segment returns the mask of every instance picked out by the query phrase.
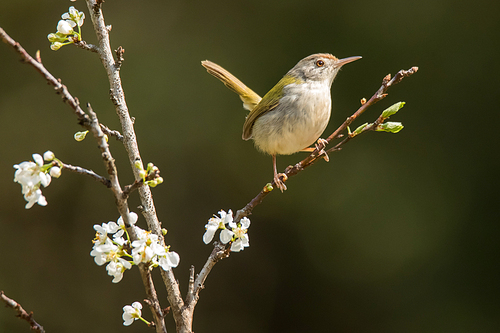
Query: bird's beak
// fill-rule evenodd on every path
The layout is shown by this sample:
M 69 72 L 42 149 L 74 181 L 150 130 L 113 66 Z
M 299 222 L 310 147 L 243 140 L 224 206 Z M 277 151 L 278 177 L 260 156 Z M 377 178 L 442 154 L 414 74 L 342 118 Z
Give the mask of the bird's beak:
M 362 58 L 361 56 L 352 56 L 347 58 L 339 59 L 336 64 L 336 67 L 340 67 L 346 64 Z

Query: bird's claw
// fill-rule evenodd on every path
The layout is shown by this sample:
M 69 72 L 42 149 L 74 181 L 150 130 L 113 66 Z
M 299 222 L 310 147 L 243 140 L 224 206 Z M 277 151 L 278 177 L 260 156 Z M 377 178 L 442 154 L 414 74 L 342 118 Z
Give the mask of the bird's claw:
M 328 141 L 324 139 L 320 138 L 316 141 L 318 142 L 315 144 L 316 149 L 319 151 L 318 157 L 319 156 L 323 155 L 323 159 L 327 162 L 329 162 L 329 157 L 325 150 L 324 149 L 328 143 Z
M 275 184 L 281 191 L 282 192 L 287 189 L 286 185 L 283 183 L 289 178 L 283 173 L 279 173 L 274 176 L 274 182 Z

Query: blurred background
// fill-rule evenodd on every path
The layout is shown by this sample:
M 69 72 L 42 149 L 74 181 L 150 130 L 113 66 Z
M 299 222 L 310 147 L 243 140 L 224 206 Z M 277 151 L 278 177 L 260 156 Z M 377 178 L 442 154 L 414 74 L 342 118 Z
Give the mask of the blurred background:
M 323 51 L 342 57 L 362 55 L 363 59 L 344 67 L 332 86 L 333 113 L 326 137 L 379 88 L 383 76 L 418 65 L 418 73 L 390 89 L 388 97 L 368 110 L 352 127 L 375 120 L 382 110 L 400 100 L 408 103 L 391 121 L 401 121 L 406 127 L 398 134 L 370 133 L 351 141 L 344 149 L 287 181 L 286 193 L 274 192 L 251 214 L 250 247 L 218 263 L 209 276 L 195 312 L 193 331 L 197 332 L 500 332 L 499 195 L 498 125 L 500 8 L 499 1 L 403 0 L 359 1 L 121 1 L 104 2 L 105 23 L 112 25 L 112 47 L 124 46 L 126 53 L 121 72 L 128 105 L 135 122 L 142 158 L 158 166 L 166 183 L 153 189 L 158 215 L 168 233 L 166 240 L 182 258 L 175 273 L 185 294 L 190 264 L 200 269 L 213 248 L 201 242 L 206 221 L 221 209 L 241 209 L 272 179 L 272 158 L 256 151 L 252 143 L 240 140 L 245 113 L 239 98 L 206 72 L 199 62 L 208 58 L 226 68 L 262 96 L 303 57 Z M 77 144 L 72 135 L 81 130 L 71 110 L 34 69 L 21 63 L 17 54 L 3 42 L 0 46 L 0 113 L 2 121 L 0 175 L 0 289 L 23 305 L 48 332 L 148 332 L 139 321 L 127 329 L 122 324 L 122 307 L 146 296 L 137 270 L 127 271 L 118 285 L 90 258 L 95 225 L 119 218 L 111 192 L 89 178 L 66 172 L 43 191 L 49 205 L 26 210 L 20 184 L 13 183 L 13 165 L 30 159 L 32 154 L 51 150 L 63 161 L 105 174 L 99 151 L 91 138 Z M 114 129 L 121 129 L 108 94 L 108 80 L 96 54 L 70 46 L 51 52 L 46 36 L 72 4 L 87 14 L 82 37 L 89 43 L 97 42 L 84 1 L 38 1 L 1 1 L 0 25 L 32 55 L 40 49 L 43 63 L 84 104 L 90 101 L 101 122 Z M 127 157 L 119 141 L 109 140 L 123 186 L 133 181 Z M 28 325 L 15 317 L 12 310 L 0 307 L 0 332 L 28 332 Z M 277 158 L 280 170 L 306 156 L 297 154 Z M 156 285 L 164 306 L 168 305 L 159 275 Z M 137 211 L 138 199 L 135 193 L 130 200 L 131 210 Z M 168 316 L 169 332 L 174 331 L 172 316 Z

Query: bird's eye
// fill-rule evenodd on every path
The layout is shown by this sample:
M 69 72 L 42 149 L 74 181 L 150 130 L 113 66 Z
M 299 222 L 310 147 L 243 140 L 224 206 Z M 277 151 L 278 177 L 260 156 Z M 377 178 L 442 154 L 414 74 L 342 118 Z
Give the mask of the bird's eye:
M 317 60 L 316 62 L 316 66 L 319 67 L 325 66 L 324 65 L 324 61 L 322 60 Z

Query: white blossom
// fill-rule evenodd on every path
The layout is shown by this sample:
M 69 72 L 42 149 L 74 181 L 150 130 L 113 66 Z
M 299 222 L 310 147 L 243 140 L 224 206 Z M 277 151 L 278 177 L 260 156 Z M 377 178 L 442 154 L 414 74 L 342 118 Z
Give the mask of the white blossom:
M 250 225 L 250 221 L 246 216 L 240 220 L 239 225 L 232 221 L 228 224 L 231 227 L 234 234 L 235 240 L 231 245 L 231 251 L 238 252 L 249 246 L 249 239 L 247 231 Z
M 219 228 L 222 229 L 220 236 L 220 241 L 224 244 L 231 242 L 231 251 L 238 252 L 249 246 L 248 229 L 250 225 L 250 220 L 246 217 L 242 218 L 237 224 L 233 220 L 233 214 L 230 209 L 227 213 L 223 210 L 219 211 L 220 218 L 216 216 L 212 217 L 205 226 L 206 230 L 202 240 L 207 244 L 213 239 L 215 233 Z
M 205 226 L 206 230 L 205 234 L 203 236 L 203 240 L 205 244 L 207 244 L 211 242 L 214 236 L 216 231 L 218 230 L 220 225 L 221 219 L 217 217 L 212 217 Z
M 165 256 L 161 257 L 159 257 L 159 265 L 165 270 L 169 270 L 169 269 L 177 267 L 180 261 L 180 256 L 175 252 L 167 252 Z
M 234 234 L 235 233 L 228 229 L 223 229 L 220 234 L 220 239 L 223 244 L 227 244 L 232 238 Z
M 23 192 L 25 200 L 29 202 L 25 205 L 26 210 L 32 207 L 35 203 L 37 203 L 41 206 L 46 206 L 47 204 L 46 198 L 43 196 L 41 190 L 39 189 L 34 190 L 30 188 L 28 188 L 26 193 Z
M 68 13 L 64 13 L 61 17 L 66 20 L 73 23 L 75 25 L 71 25 L 74 27 L 77 23 L 78 26 L 82 26 L 84 21 L 85 15 L 83 12 L 79 12 L 74 6 L 70 6 L 69 9 Z
M 224 210 L 220 210 L 219 213 L 220 217 L 215 216 L 209 219 L 208 223 L 205 226 L 206 231 L 204 235 L 203 236 L 203 240 L 205 244 L 207 244 L 211 242 L 215 234 L 215 233 L 219 228 L 224 229 L 226 224 L 232 221 L 233 219 L 231 209 L 227 214 Z
M 129 221 L 131 225 L 135 225 L 138 219 L 138 215 L 134 212 L 130 212 L 129 215 L 130 220 Z M 122 216 L 120 216 L 117 222 L 118 224 L 119 225 L 124 227 L 124 224 Z
M 123 307 L 123 313 L 122 317 L 124 321 L 123 325 L 127 326 L 131 325 L 134 321 L 140 318 L 141 318 L 142 314 L 141 310 L 142 308 L 142 304 L 138 302 L 134 302 L 131 306 L 127 305 Z
M 34 161 L 27 161 L 14 165 L 15 170 L 14 181 L 22 185 L 22 193 L 26 201 L 28 202 L 25 207 L 27 209 L 31 208 L 36 203 L 42 206 L 47 205 L 47 202 L 40 189 L 41 184 L 46 187 L 51 183 L 51 177 L 43 168 L 43 159 L 41 155 L 37 154 L 32 154 Z
M 131 264 L 130 262 L 122 258 L 115 258 L 117 259 L 112 261 L 107 265 L 106 269 L 108 273 L 108 275 L 113 276 L 114 276 L 113 283 L 117 283 L 120 282 L 123 277 L 123 273 L 126 269 L 130 269 L 132 265 Z

